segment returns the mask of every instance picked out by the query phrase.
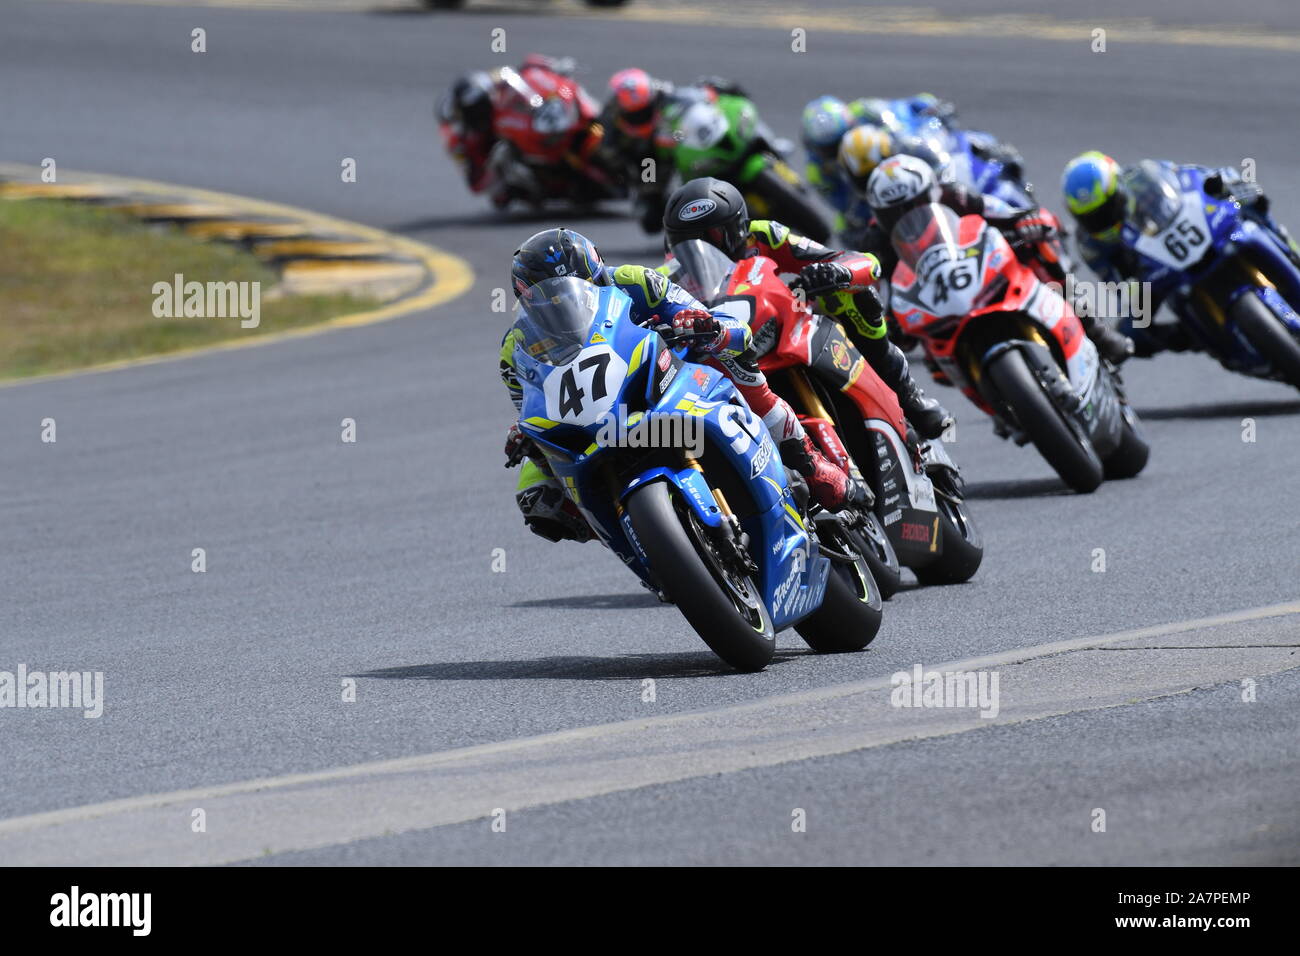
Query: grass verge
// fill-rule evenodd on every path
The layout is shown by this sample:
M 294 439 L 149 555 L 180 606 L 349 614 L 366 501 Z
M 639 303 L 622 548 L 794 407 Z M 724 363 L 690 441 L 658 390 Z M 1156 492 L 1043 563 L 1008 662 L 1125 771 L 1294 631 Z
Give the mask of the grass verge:
M 243 247 L 197 240 L 172 227 L 147 225 L 110 209 L 57 200 L 0 201 L 0 379 L 12 379 L 161 354 L 311 325 L 376 306 L 375 299 L 355 295 L 269 296 L 279 280 L 275 272 Z M 255 328 L 241 328 L 240 318 L 159 318 L 154 315 L 154 283 L 171 281 L 178 272 L 188 281 L 260 282 L 260 324 Z

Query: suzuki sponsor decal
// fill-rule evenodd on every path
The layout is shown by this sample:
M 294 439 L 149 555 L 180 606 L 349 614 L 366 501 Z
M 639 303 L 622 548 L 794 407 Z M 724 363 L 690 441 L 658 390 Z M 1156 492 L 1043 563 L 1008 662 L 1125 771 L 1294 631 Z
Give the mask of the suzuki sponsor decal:
M 760 444 L 752 460 L 751 473 L 751 478 L 757 478 L 761 473 L 765 471 L 771 459 L 773 444 L 769 437 L 765 435 L 761 440 Z

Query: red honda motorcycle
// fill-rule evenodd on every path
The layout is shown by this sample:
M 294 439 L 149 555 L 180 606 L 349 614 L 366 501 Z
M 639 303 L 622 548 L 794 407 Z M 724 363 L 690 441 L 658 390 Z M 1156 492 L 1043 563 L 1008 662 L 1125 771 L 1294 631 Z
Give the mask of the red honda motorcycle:
M 930 204 L 908 211 L 891 231 L 891 242 L 900 259 L 891 279 L 890 307 L 904 334 L 918 338 L 935 365 L 979 407 L 999 423 L 999 433 L 1022 445 L 1032 442 L 1067 485 L 1079 492 L 1093 492 L 1105 478 L 1126 478 L 1140 473 L 1150 453 L 1137 416 L 1127 402 L 1117 370 L 1102 359 L 1057 283 L 1045 280 L 1063 273 L 1049 241 L 1046 252 L 1038 248 L 1028 265 L 1019 260 L 1011 243 L 979 215 L 959 216 L 945 205 Z
M 704 303 L 750 322 L 760 366 L 775 391 L 792 405 L 807 432 L 826 456 L 868 485 L 877 497 L 873 513 L 862 516 L 863 553 L 885 598 L 900 587 L 900 565 L 910 567 L 922 584 L 957 583 L 973 577 L 982 560 L 982 539 L 964 500 L 961 474 L 940 442 L 922 442 L 908 426 L 895 393 L 876 375 L 838 321 L 813 312 L 780 278 L 776 262 L 759 256 L 734 263 L 712 244 L 694 240 L 675 245 L 672 278 Z
M 498 139 L 487 160 L 495 175 L 508 185 L 510 196 L 540 207 L 549 200 L 586 204 L 627 195 L 618 174 L 602 160 L 599 149 L 605 134 L 596 120 L 600 107 L 573 77 L 555 68 L 547 58 L 529 56 L 518 71 L 509 67 L 501 68 L 495 90 L 493 126 Z

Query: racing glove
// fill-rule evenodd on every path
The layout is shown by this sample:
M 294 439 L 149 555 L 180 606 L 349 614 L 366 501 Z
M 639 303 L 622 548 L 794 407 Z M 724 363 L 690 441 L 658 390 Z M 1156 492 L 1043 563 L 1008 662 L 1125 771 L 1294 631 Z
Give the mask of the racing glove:
M 853 283 L 853 274 L 849 268 L 840 263 L 827 261 L 809 264 L 800 271 L 798 278 L 791 283 L 791 289 L 802 288 L 807 296 L 814 297 L 830 292 L 850 287 Z
M 716 351 L 722 346 L 724 327 L 708 310 L 686 308 L 678 311 L 669 322 L 656 315 L 652 317 L 651 326 L 669 341 L 675 343 L 680 342 L 705 351 Z
M 531 442 L 528 436 L 523 433 L 517 421 L 508 428 L 504 451 L 507 459 L 505 467 L 510 468 L 520 463 L 528 454 Z
M 1040 215 L 1038 211 L 1032 210 L 1017 217 L 1014 221 L 1013 227 L 1016 238 L 1030 244 L 1035 244 L 1048 238 L 1054 232 L 1051 224 Z

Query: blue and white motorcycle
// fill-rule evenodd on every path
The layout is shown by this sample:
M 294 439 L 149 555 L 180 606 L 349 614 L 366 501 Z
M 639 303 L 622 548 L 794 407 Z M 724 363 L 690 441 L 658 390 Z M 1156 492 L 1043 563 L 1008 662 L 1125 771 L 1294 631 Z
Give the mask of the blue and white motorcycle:
M 1246 213 L 1237 201 L 1207 193 L 1206 180 L 1215 171 L 1193 166 L 1178 167 L 1146 159 L 1125 171 L 1122 180 L 1128 203 L 1120 238 L 1135 254 L 1138 281 L 1150 282 L 1151 302 L 1168 304 L 1200 347 L 1228 369 L 1256 377 L 1280 380 L 1300 388 L 1300 272 L 1289 256 L 1287 243 L 1264 222 Z
M 881 623 L 881 596 L 867 566 L 837 516 L 822 512 L 810 517 L 806 485 L 785 470 L 764 424 L 720 371 L 684 360 L 686 350 L 670 348 L 659 334 L 630 320 L 628 297 L 615 287 L 600 287 L 572 277 L 542 281 L 521 296 L 514 359 L 524 394 L 519 423 L 599 538 L 648 586 L 676 605 L 708 646 L 732 667 L 760 671 L 773 657 L 776 632 L 792 626 L 813 649 L 826 652 L 861 650 L 875 637 Z
M 1036 207 L 1032 186 L 1025 182 L 1018 165 L 988 155 L 979 147 L 995 142 L 988 134 L 951 127 L 936 117 L 929 117 L 915 123 L 908 133 L 913 151 L 930 162 L 941 182 L 955 182 L 983 195 L 993 195 L 1013 208 L 1024 209 Z

